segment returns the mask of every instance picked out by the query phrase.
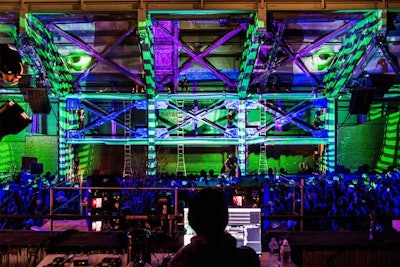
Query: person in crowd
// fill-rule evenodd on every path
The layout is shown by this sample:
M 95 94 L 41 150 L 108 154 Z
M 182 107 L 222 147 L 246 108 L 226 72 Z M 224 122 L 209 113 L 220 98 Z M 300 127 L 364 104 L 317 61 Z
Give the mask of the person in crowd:
M 237 247 L 237 240 L 231 235 L 225 231 L 228 221 L 228 205 L 223 192 L 215 189 L 203 189 L 193 195 L 189 202 L 189 209 L 188 218 L 189 224 L 197 234 L 191 240 L 190 244 L 183 247 L 176 253 L 169 263 L 168 267 L 213 266 L 260 266 L 260 260 L 258 255 L 252 248 L 246 247 Z

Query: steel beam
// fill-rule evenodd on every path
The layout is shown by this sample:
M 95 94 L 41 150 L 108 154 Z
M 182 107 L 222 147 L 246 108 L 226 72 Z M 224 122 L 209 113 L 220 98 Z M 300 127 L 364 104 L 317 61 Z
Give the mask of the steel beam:
M 23 1 L 17 0 L 4 0 L 0 6 L 0 12 L 19 12 L 21 9 L 29 12 L 125 12 L 131 12 L 141 8 L 156 12 L 165 12 L 169 13 L 181 11 L 189 11 L 193 14 L 204 13 L 227 11 L 256 11 L 262 4 L 266 10 L 273 11 L 318 11 L 341 10 L 367 10 L 388 8 L 390 10 L 400 10 L 400 4 L 397 0 L 374 1 L 320 0 L 290 2 L 283 0 L 274 0 L 266 1 L 260 0 L 234 1 L 219 0 L 221 1 L 205 0 L 174 0 L 115 0 L 111 1 L 107 0 L 58 0 L 50 2 L 46 0 L 27 0 Z
M 175 146 L 179 144 L 198 146 L 212 145 L 214 146 L 237 145 L 239 144 L 238 138 L 226 138 L 218 136 L 219 137 L 172 137 L 168 139 L 155 139 L 155 145 L 168 145 Z M 262 137 L 247 139 L 246 144 L 250 145 L 254 144 L 277 145 L 312 145 L 325 144 L 328 142 L 327 138 L 302 137 L 300 136 L 268 136 L 266 137 Z M 101 136 L 85 136 L 79 139 L 71 139 L 67 140 L 67 144 L 96 144 L 119 145 L 148 145 L 148 138 L 143 138 L 133 139 L 122 136 L 107 137 Z

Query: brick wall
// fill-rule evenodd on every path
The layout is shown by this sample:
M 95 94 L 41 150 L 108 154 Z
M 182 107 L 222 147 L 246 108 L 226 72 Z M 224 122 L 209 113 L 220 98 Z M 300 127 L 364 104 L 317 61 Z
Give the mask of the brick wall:
M 383 121 L 373 121 L 375 122 L 351 126 L 341 127 L 338 131 L 337 159 L 338 165 L 342 165 L 354 172 L 361 166 L 367 163 L 370 167 L 374 168 L 381 152 L 382 145 L 385 127 Z

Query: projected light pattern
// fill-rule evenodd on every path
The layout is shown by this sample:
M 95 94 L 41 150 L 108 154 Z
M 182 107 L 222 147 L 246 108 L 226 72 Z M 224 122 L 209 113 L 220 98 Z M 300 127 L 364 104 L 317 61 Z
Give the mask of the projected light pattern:
M 60 178 L 64 181 L 74 179 L 74 145 L 68 144 L 67 143 L 68 136 L 67 131 L 70 130 L 77 130 L 79 126 L 78 119 L 76 115 L 76 111 L 78 106 L 76 101 L 66 100 L 68 101 L 62 100 L 59 103 L 59 121 L 60 119 L 59 128 L 59 158 L 58 156 L 59 164 L 59 174 Z
M 13 174 L 12 166 L 15 160 L 13 153 L 13 150 L 10 143 L 8 142 L 0 142 L 0 183 L 5 183 L 10 181 L 14 178 L 13 176 L 14 172 Z
M 238 161 L 240 172 L 243 177 L 246 173 L 246 153 L 247 149 L 245 128 L 246 122 L 246 103 L 243 99 L 239 101 L 238 114 L 238 123 L 237 121 L 238 127 Z
M 387 116 L 387 125 L 385 130 L 385 134 L 383 147 L 381 155 L 379 160 L 377 164 L 377 170 L 381 172 L 388 169 L 388 167 L 399 164 L 394 160 L 398 158 L 398 136 L 400 120 L 400 110 L 392 113 Z
M 330 101 L 328 102 L 327 113 L 327 121 L 324 127 L 327 131 L 328 135 L 328 142 L 325 149 L 325 152 L 323 160 L 325 166 L 322 167 L 325 168 L 325 169 L 327 173 L 333 173 L 335 172 L 336 160 L 336 142 L 337 138 L 335 128 L 336 123 L 335 104 L 336 106 L 335 101 Z
M 28 37 L 26 33 L 21 33 L 18 39 L 20 43 L 20 48 L 19 50 L 22 55 L 23 60 L 30 66 L 28 69 L 28 73 L 34 77 L 38 75 L 42 75 L 46 72 L 45 71 L 40 59 L 37 54 L 34 48 L 32 47 L 35 47 L 34 42 L 31 38 Z M 35 81 L 31 80 L 29 85 L 32 86 L 36 86 L 36 81 L 34 85 L 32 83 Z
M 36 52 L 41 60 L 43 66 L 46 71 L 48 78 L 50 85 L 51 83 L 52 88 L 59 96 L 63 96 L 74 91 L 72 85 L 72 77 L 70 73 L 64 64 L 58 50 L 57 46 L 53 43 L 51 34 L 46 28 L 40 20 L 31 13 L 26 14 L 27 22 L 27 27 L 26 29 L 28 36 L 34 40 L 36 44 Z
M 64 64 L 58 51 L 58 49 L 52 40 L 51 34 L 39 19 L 29 12 L 26 16 L 27 20 L 27 28 L 26 28 L 28 36 L 36 42 L 36 52 L 40 59 L 47 74 L 48 81 L 51 85 L 52 89 L 61 97 L 69 93 L 73 92 L 72 81 L 72 76 Z M 76 124 L 67 109 L 67 105 L 64 101 L 60 101 L 59 106 L 59 155 L 58 159 L 59 163 L 59 175 L 61 179 L 70 179 L 73 174 L 73 146 L 66 143 L 67 136 L 67 130 L 69 130 Z
M 151 100 L 149 100 L 148 105 L 148 177 L 155 177 L 156 173 L 157 160 L 156 159 L 155 134 L 156 124 L 155 105 L 155 101 Z
M 75 157 L 79 159 L 79 169 L 78 174 L 83 176 L 84 177 L 85 177 L 91 174 L 91 170 L 93 169 L 93 153 L 94 153 L 92 144 L 86 144 L 76 147 L 75 148 Z
M 258 29 L 257 17 L 254 17 L 255 23 L 248 26 L 246 34 L 246 41 L 243 47 L 242 59 L 242 63 L 240 67 L 240 71 L 238 88 L 239 98 L 245 98 L 247 94 L 247 90 L 250 85 L 251 75 L 252 75 L 260 44 L 259 45 L 258 39 L 265 33 L 262 29 Z M 238 161 L 240 173 L 243 177 L 246 173 L 246 155 L 247 151 L 246 136 L 246 100 L 239 100 L 237 125 L 238 129 Z M 264 21 L 259 23 L 263 26 Z
M 66 179 L 68 173 L 69 167 L 69 147 L 66 142 L 66 131 L 68 128 L 68 119 L 67 106 L 65 101 L 60 101 L 59 106 L 59 155 L 58 159 L 59 163 L 58 162 L 59 168 L 59 178 L 62 180 Z
M 246 97 L 247 93 L 247 89 L 248 89 L 250 85 L 251 75 L 252 75 L 260 46 L 259 39 L 266 33 L 264 28 L 258 29 L 259 23 L 260 23 L 260 26 L 264 26 L 264 22 L 261 22 L 258 23 L 256 15 L 254 17 L 255 23 L 249 25 L 246 34 L 246 42 L 244 43 L 242 57 L 242 63 L 240 67 L 239 82 L 238 87 L 239 97 L 242 98 Z
M 370 120 L 370 121 L 378 119 L 382 117 L 385 111 L 385 105 L 382 103 L 372 103 L 370 106 L 370 110 L 368 114 L 368 120 Z
M 147 153 L 148 161 L 148 167 L 147 174 L 149 178 L 155 177 L 156 173 L 157 160 L 156 159 L 155 134 L 156 123 L 155 106 L 155 101 L 154 101 L 156 85 L 155 83 L 154 62 L 154 52 L 153 48 L 154 40 L 151 29 L 151 20 L 148 16 L 145 21 L 139 21 L 139 34 L 141 46 L 141 50 L 144 64 L 143 65 L 146 77 L 145 80 L 145 88 L 147 96 L 149 97 L 147 109 L 148 123 L 148 149 Z
M 346 37 L 339 52 L 338 52 L 336 61 L 331 66 L 327 75 L 324 76 L 323 82 L 325 86 L 324 90 L 326 91 L 328 95 L 334 97 L 340 92 L 353 75 L 353 71 L 365 53 L 365 52 L 373 39 L 376 32 L 380 30 L 381 26 L 381 11 L 377 10 L 369 13 L 366 18 L 357 23 L 346 35 Z

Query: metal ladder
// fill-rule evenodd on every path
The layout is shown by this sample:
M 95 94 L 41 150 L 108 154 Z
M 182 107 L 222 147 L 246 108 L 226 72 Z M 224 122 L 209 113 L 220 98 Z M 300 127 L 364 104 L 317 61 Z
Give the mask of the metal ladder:
M 130 177 L 132 174 L 132 146 L 130 145 L 124 145 L 124 164 L 123 177 Z M 129 110 L 125 111 L 124 114 L 124 124 L 127 128 L 124 129 L 124 136 L 128 138 L 132 135 L 128 129 L 127 131 L 128 127 L 130 130 L 131 126 L 131 122 L 132 112 L 130 108 Z M 125 101 L 123 102 L 124 106 L 128 105 L 132 101 Z
M 264 143 L 260 143 L 259 166 L 258 164 L 258 174 L 263 174 L 261 173 L 267 174 L 268 170 L 268 163 L 266 151 L 266 146 Z M 264 106 L 263 105 L 260 109 L 260 125 L 261 127 L 265 127 L 266 123 L 266 111 Z M 266 136 L 266 130 L 264 129 L 258 134 L 261 136 Z
M 185 163 L 184 146 L 183 144 L 178 144 L 177 149 L 177 160 L 176 175 L 181 174 L 186 177 L 186 167 Z M 184 115 L 182 112 L 178 111 L 177 116 L 177 126 L 181 125 L 184 121 Z M 184 109 L 184 100 L 177 100 L 177 105 L 180 109 Z M 178 128 L 177 135 L 179 137 L 183 137 L 184 135 L 184 129 L 183 127 L 179 129 Z

